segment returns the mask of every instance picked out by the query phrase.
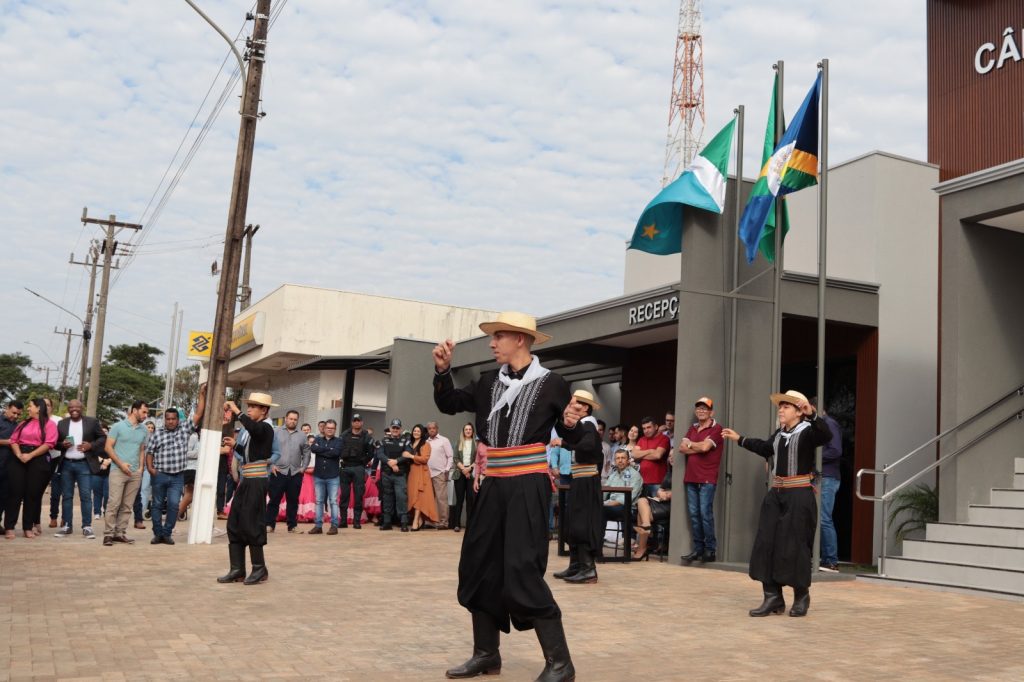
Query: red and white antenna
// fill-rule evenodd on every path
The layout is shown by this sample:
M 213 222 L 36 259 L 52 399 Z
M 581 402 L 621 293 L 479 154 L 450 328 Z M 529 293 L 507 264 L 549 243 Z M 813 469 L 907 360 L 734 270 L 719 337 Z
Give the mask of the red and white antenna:
M 662 183 L 663 187 L 674 181 L 688 165 L 699 150 L 705 123 L 703 57 L 702 36 L 702 0 L 681 0 L 679 23 L 675 51 L 665 160 Z

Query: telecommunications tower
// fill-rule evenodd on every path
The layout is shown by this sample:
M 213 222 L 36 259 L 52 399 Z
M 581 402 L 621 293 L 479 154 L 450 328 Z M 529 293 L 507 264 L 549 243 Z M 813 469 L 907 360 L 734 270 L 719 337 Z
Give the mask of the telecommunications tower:
M 662 183 L 663 187 L 674 181 L 688 165 L 699 150 L 705 123 L 703 53 L 701 29 L 702 0 L 681 0 L 678 28 L 675 50 L 665 160 Z

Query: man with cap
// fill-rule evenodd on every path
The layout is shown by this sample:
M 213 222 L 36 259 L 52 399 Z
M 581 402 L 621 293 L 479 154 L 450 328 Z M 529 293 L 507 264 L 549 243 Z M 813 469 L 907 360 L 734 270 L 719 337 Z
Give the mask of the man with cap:
M 399 521 L 402 532 L 409 532 L 408 515 L 407 476 L 413 460 L 402 456 L 402 453 L 409 449 L 409 438 L 402 434 L 402 421 L 396 418 L 390 422 L 389 429 L 381 440 L 377 455 L 381 467 L 382 514 L 380 531 L 392 530 L 394 521 Z
M 578 390 L 573 393 L 573 399 L 585 407 L 587 416 L 578 423 L 577 430 L 582 430 L 581 437 L 573 449 L 573 458 L 567 508 L 566 539 L 569 546 L 570 563 L 567 569 L 552 575 L 569 583 L 593 583 L 598 581 L 595 558 L 602 550 L 605 527 L 600 473 L 603 462 L 602 438 L 592 413 L 601 407 L 589 391 Z
M 224 409 L 237 417 L 243 427 L 237 438 L 224 440 L 242 456 L 239 483 L 232 501 L 227 523 L 229 545 L 230 571 L 217 579 L 219 583 L 243 582 L 248 586 L 266 581 L 269 576 L 265 562 L 264 551 L 267 535 L 264 518 L 268 488 L 268 476 L 275 446 L 275 434 L 273 426 L 266 420 L 270 407 L 276 407 L 269 394 L 254 392 L 244 401 L 248 405 L 244 414 L 233 401 L 224 402 Z M 245 576 L 245 549 L 248 545 L 253 570 L 249 576 Z
M 549 550 L 546 519 L 552 488 L 547 471 L 546 446 L 553 427 L 571 448 L 589 431 L 576 423 L 587 414 L 583 405 L 571 399 L 566 380 L 543 367 L 530 350 L 551 338 L 537 330 L 535 318 L 521 313 L 504 312 L 494 321 L 480 324 L 481 331 L 491 336 L 490 347 L 499 368 L 483 372 L 478 380 L 456 389 L 450 368 L 455 344 L 449 339 L 434 347 L 435 375 L 433 381 L 435 403 L 442 413 L 475 412 L 476 431 L 480 441 L 477 462 L 485 479 L 480 486 L 472 523 L 464 533 L 459 568 L 458 600 L 472 615 L 474 647 L 468 661 L 445 672 L 450 679 L 500 673 L 499 631 L 535 629 L 545 658 L 545 668 L 537 679 L 543 682 L 570 680 L 576 677 L 562 625 L 561 613 L 544 578 Z
M 359 413 L 354 413 L 351 418 L 351 427 L 340 434 L 341 447 L 340 470 L 340 486 L 341 490 L 340 507 L 341 518 L 339 528 L 346 528 L 350 492 L 354 494 L 353 511 L 353 529 L 360 529 L 365 488 L 366 466 L 375 455 L 372 437 L 363 428 L 363 421 Z
M 742 436 L 731 428 L 722 429 L 723 437 L 736 441 L 742 447 L 763 457 L 771 463 L 772 485 L 762 504 L 748 572 L 752 579 L 762 582 L 764 599 L 761 605 L 749 612 L 749 616 L 758 617 L 785 612 L 782 585 L 791 585 L 794 591 L 794 602 L 789 616 L 805 616 L 809 608 L 812 552 L 817 522 L 817 509 L 813 483 L 816 463 L 815 448 L 828 444 L 832 433 L 803 393 L 791 390 L 784 393 L 771 394 L 770 399 L 776 405 L 780 426 L 770 438 L 765 440 Z
M 713 508 L 721 457 L 723 448 L 722 427 L 713 419 L 713 400 L 707 396 L 698 398 L 694 406 L 695 422 L 690 426 L 678 449 L 685 457 L 684 485 L 691 529 L 692 551 L 681 559 L 688 564 L 696 560 L 702 563 L 716 561 L 717 546 Z

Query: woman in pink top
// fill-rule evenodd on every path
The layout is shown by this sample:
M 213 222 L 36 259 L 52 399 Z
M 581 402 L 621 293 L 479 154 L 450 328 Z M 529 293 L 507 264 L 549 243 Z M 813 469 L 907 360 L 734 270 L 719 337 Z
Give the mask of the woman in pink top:
M 55 447 L 57 436 L 57 425 L 50 421 L 47 406 L 42 398 L 34 398 L 28 404 L 28 419 L 17 426 L 11 436 L 10 445 L 14 456 L 8 458 L 8 495 L 4 517 L 5 537 L 12 540 L 15 536 L 15 525 L 20 512 L 24 537 L 33 539 L 41 532 L 33 530 L 33 521 L 40 517 L 42 496 L 50 479 L 49 450 Z

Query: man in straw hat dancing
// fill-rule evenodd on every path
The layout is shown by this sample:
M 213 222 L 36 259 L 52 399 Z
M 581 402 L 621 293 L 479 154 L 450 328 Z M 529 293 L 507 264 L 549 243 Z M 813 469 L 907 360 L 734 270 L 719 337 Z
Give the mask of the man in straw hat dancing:
M 752 579 L 762 582 L 764 599 L 761 605 L 749 612 L 749 616 L 758 617 L 774 614 L 781 615 L 785 610 L 782 585 L 793 586 L 794 600 L 789 616 L 804 617 L 809 609 L 812 553 L 817 520 L 817 507 L 812 483 L 815 475 L 815 448 L 827 444 L 831 438 L 831 432 L 804 395 L 791 389 L 785 393 L 771 394 L 770 399 L 778 408 L 779 429 L 766 441 L 742 436 L 730 428 L 722 429 L 722 435 L 771 462 L 772 485 L 763 502 L 748 572 Z
M 472 658 L 445 673 L 450 679 L 500 673 L 499 631 L 510 632 L 510 623 L 518 630 L 535 629 L 547 663 L 537 681 L 552 682 L 576 679 L 561 620 L 561 613 L 544 578 L 548 555 L 547 514 L 553 485 L 547 472 L 546 447 L 553 426 L 571 447 L 585 431 L 575 426 L 586 413 L 581 403 L 571 400 L 566 380 L 544 368 L 530 350 L 551 338 L 537 330 L 535 318 L 521 313 L 504 312 L 494 321 L 480 324 L 480 329 L 491 336 L 490 348 L 500 368 L 484 372 L 479 379 L 462 388 L 455 388 L 450 370 L 455 343 L 448 339 L 434 347 L 435 375 L 433 381 L 435 404 L 446 415 L 463 411 L 476 412 L 476 429 L 481 441 L 477 461 L 484 479 L 479 490 L 473 520 L 464 536 L 459 567 L 458 600 L 472 615 L 474 646 Z
M 580 421 L 577 429 L 581 431 L 579 439 L 573 449 L 573 459 L 567 507 L 566 539 L 569 546 L 570 564 L 566 569 L 552 575 L 569 583 L 593 583 L 598 581 L 595 559 L 602 549 L 605 526 L 600 474 L 603 458 L 602 439 L 598 433 L 596 420 L 592 415 L 600 406 L 589 391 L 577 390 L 573 394 L 574 401 L 584 406 L 587 416 Z
M 242 455 L 239 485 L 232 500 L 227 525 L 229 544 L 230 568 L 228 573 L 218 578 L 219 583 L 243 582 L 248 586 L 266 581 L 269 576 L 264 559 L 264 546 L 268 540 L 264 523 L 268 485 L 268 470 L 272 460 L 275 435 L 272 425 L 265 421 L 270 407 L 276 407 L 269 394 L 254 392 L 245 400 L 247 408 L 244 414 L 233 401 L 224 402 L 224 410 L 236 415 L 244 428 L 237 440 L 229 438 L 227 444 Z M 249 547 L 252 569 L 250 576 L 245 575 L 245 547 Z

